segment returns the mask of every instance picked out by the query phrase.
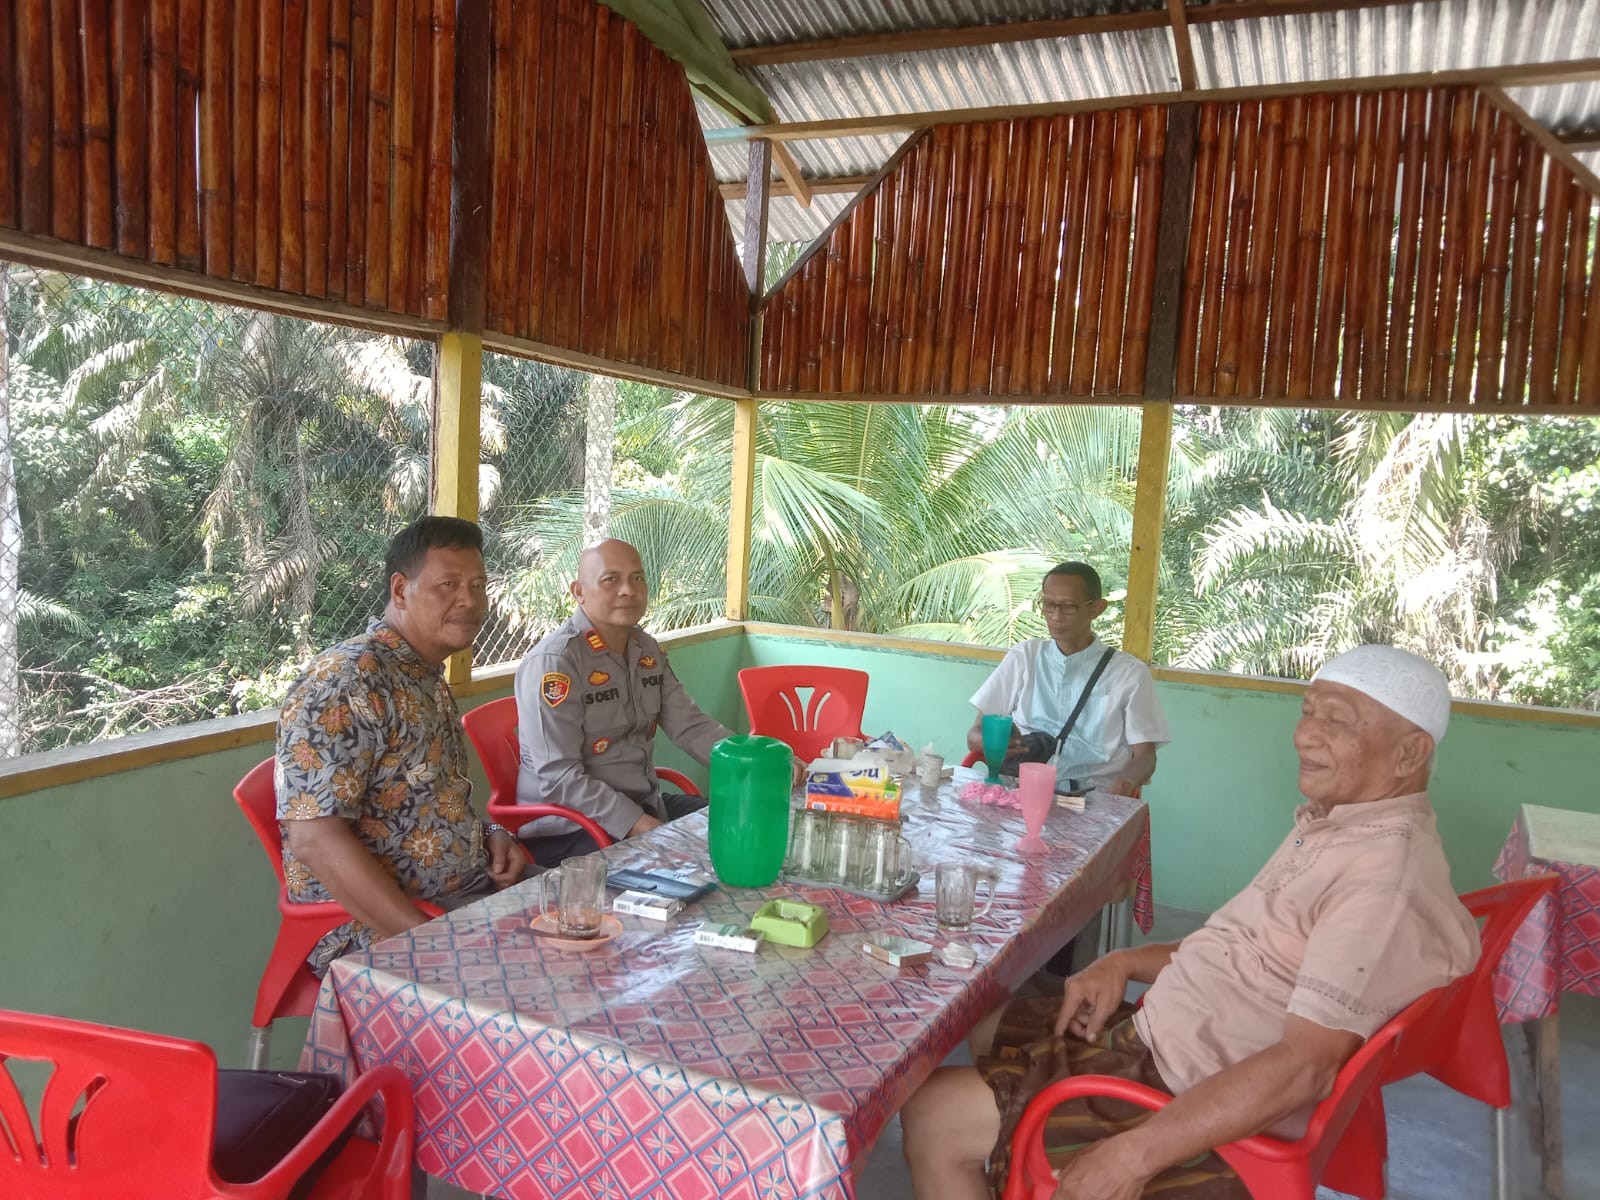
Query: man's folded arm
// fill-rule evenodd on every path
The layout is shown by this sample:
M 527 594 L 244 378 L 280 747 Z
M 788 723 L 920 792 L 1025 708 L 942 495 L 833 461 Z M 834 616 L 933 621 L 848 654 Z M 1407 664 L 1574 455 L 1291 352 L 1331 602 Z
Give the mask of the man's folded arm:
M 428 918 L 420 912 L 378 861 L 358 839 L 346 818 L 333 815 L 306 819 L 284 820 L 290 852 L 352 916 L 374 930 L 381 937 L 388 937 L 424 922 Z

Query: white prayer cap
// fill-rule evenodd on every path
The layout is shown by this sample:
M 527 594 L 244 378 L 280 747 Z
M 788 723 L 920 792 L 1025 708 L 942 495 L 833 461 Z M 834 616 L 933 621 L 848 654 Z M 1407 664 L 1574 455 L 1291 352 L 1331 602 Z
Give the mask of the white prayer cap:
M 1437 746 L 1446 732 L 1450 713 L 1450 694 L 1447 680 L 1437 666 L 1412 652 L 1385 645 L 1366 644 L 1356 647 L 1333 658 L 1316 673 L 1312 680 L 1341 684 L 1358 691 L 1411 722 L 1430 735 Z

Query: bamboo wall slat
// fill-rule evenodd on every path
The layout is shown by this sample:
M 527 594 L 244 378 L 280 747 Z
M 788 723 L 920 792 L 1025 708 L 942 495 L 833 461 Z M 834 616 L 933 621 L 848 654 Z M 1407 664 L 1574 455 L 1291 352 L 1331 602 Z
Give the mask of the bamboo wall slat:
M 681 70 L 631 24 L 592 0 L 552 0 L 534 7 L 499 1 L 491 9 L 489 214 L 490 246 L 486 288 L 486 332 L 640 367 L 738 387 L 747 380 L 749 297 L 690 93 Z M 848 336 L 842 308 L 828 324 L 815 314 L 817 338 Z M 841 241 L 836 257 L 840 274 L 848 272 L 848 243 Z
M 1222 106 L 1219 133 L 1207 134 L 1211 113 L 1203 113 L 1180 346 L 1178 398 L 1429 408 L 1594 406 L 1600 399 L 1600 284 L 1591 268 L 1600 252 L 1594 197 L 1503 112 L 1471 88 L 1390 91 Z M 1220 235 L 1213 206 L 1221 195 L 1250 210 Z M 1239 128 L 1234 154 L 1207 154 L 1226 134 L 1230 112 Z M 1231 316 L 1243 294 L 1243 326 L 1235 345 Z M 1281 110 L 1288 109 L 1281 154 L 1275 149 Z M 1246 154 L 1246 131 L 1255 124 L 1255 155 Z M 1240 358 L 1236 376 L 1226 367 L 1236 347 Z
M 936 127 L 914 138 L 897 163 L 764 303 L 761 391 L 877 396 L 974 395 L 1137 395 L 1142 389 L 1153 296 L 1166 123 L 1166 109 L 1157 107 Z
M 162 266 L 414 317 L 444 319 L 448 273 L 451 101 L 454 84 L 454 5 L 444 0 L 22 0 L 0 23 L 0 225 Z

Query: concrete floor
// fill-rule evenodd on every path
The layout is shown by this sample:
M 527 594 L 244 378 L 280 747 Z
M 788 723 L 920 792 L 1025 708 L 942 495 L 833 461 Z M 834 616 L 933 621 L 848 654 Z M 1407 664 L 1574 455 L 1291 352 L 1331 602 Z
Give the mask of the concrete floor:
M 1425 1077 L 1396 1084 L 1384 1091 L 1390 1134 L 1389 1197 L 1394 1200 L 1490 1200 L 1494 1193 L 1490 1110 Z M 1569 995 L 1563 999 L 1560 1021 L 1565 1200 L 1600 1200 L 1600 999 Z M 913 1200 L 902 1153 L 898 1118 L 886 1129 L 863 1172 L 857 1194 L 861 1200 Z M 1510 1200 L 1547 1200 L 1527 1133 L 1514 1118 L 1512 1144 L 1513 1187 Z M 1166 941 L 1180 938 L 1203 922 L 1203 915 L 1159 907 L 1150 940 Z M 1517 1028 L 1507 1031 L 1519 1096 L 1516 1112 L 1525 1111 L 1519 1095 L 1527 1076 L 1514 1068 L 1518 1057 L 1525 1059 L 1523 1038 Z M 469 1194 L 437 1181 L 430 1181 L 427 1200 L 468 1200 Z M 947 1060 L 952 1063 L 970 1062 L 963 1047 Z M 1338 1200 L 1340 1193 L 1320 1188 L 1318 1200 Z

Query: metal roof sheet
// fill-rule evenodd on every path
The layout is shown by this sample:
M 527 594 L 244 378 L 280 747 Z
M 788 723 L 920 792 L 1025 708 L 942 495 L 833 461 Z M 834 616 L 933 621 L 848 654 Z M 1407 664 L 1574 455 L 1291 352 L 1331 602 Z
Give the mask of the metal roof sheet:
M 876 0 L 703 0 L 730 49 L 869 34 L 969 26 L 1067 17 L 1162 10 L 1167 0 Z

